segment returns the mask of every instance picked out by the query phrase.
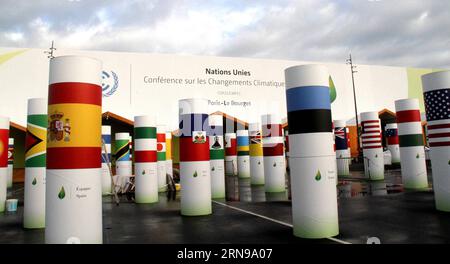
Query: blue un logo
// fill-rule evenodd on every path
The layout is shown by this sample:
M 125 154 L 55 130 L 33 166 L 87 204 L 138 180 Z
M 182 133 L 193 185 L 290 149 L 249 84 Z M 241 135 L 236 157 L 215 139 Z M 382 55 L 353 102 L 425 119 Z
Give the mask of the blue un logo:
M 114 94 L 115 92 L 118 88 L 119 84 L 119 80 L 117 74 L 113 71 L 102 71 L 102 91 L 103 97 L 108 97 Z

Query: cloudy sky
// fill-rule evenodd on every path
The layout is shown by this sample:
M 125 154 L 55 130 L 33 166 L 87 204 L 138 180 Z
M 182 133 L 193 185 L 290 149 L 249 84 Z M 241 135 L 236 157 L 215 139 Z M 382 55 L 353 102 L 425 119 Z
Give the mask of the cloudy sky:
M 160 0 L 0 0 L 0 46 L 47 48 L 52 40 L 56 41 L 57 47 L 75 49 L 207 55 L 335 62 L 343 63 L 351 51 L 356 63 L 441 68 L 450 68 L 450 0 L 301 0 L 297 1 L 279 0 L 240 1 L 212 0 Z

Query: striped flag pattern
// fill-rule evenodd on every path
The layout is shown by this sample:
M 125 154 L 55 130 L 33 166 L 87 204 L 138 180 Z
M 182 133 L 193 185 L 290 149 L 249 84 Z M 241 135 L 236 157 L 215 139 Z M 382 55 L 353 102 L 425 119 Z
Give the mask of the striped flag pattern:
M 7 184 L 7 188 L 12 188 L 13 182 L 13 173 L 14 155 L 14 138 L 9 138 L 8 145 L 8 171 Z
M 225 198 L 225 175 L 224 156 L 225 152 L 224 148 L 223 127 L 223 115 L 210 115 L 208 119 L 209 125 L 208 135 L 209 139 L 210 156 L 211 178 L 211 194 L 213 199 Z
M 346 120 L 336 120 L 332 123 L 334 123 L 334 130 L 335 140 L 336 152 L 337 174 L 341 176 L 346 176 L 350 175 L 349 168 L 349 164 L 348 141 L 348 137 L 346 125 Z
M 389 123 L 391 124 L 386 124 L 385 129 L 385 135 L 387 139 L 387 147 L 391 154 L 391 161 L 394 165 L 400 163 L 400 156 L 399 141 L 397 124 L 395 123 Z
M 7 186 L 8 164 L 8 149 L 9 127 L 9 118 L 0 116 L 0 212 L 4 212 L 7 193 Z
M 166 138 L 165 134 L 166 130 L 164 125 L 158 125 L 157 128 L 157 162 L 158 184 L 158 188 L 159 192 L 163 192 L 167 191 L 167 187 L 166 166 Z
M 250 168 L 249 147 L 249 137 L 248 130 L 237 130 L 237 144 L 238 174 L 239 178 L 250 178 Z
M 261 127 L 259 122 L 249 123 L 249 128 L 250 144 L 249 148 L 250 158 L 251 185 L 264 185 L 265 182 L 264 177 L 264 168 L 263 153 L 262 140 L 261 131 Z
M 384 155 L 382 147 L 381 126 L 380 121 L 378 117 L 378 112 L 362 112 L 361 115 L 361 134 L 363 153 L 364 159 L 365 175 L 371 180 L 380 180 L 384 179 Z
M 112 190 L 112 184 L 110 172 L 108 164 L 108 162 L 111 163 L 111 126 L 102 126 L 102 141 L 104 145 L 103 147 L 102 145 L 102 153 L 101 157 L 102 161 L 102 194 L 105 195 L 111 194 Z

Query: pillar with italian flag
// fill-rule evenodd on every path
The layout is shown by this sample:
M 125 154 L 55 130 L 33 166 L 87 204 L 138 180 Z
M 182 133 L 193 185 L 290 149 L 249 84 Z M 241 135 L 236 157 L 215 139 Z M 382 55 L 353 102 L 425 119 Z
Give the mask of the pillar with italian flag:
M 349 168 L 348 147 L 348 136 L 346 128 L 346 120 L 334 120 L 334 131 L 336 151 L 337 173 L 340 176 L 350 176 Z
M 292 196 L 293 231 L 295 236 L 306 238 L 323 238 L 335 236 L 339 234 L 336 185 L 336 155 L 334 149 L 334 139 L 332 127 L 331 108 L 329 89 L 329 76 L 328 69 L 321 65 L 303 65 L 287 68 L 285 72 L 286 93 L 289 131 L 290 169 Z
M 422 75 L 422 83 L 427 123 L 427 131 L 428 141 L 430 148 L 430 156 L 431 162 L 436 209 L 440 211 L 450 212 L 450 71 L 441 71 Z
M 209 140 L 206 133 L 208 128 L 208 103 L 207 99 L 194 98 L 179 100 L 179 121 L 180 137 L 179 142 L 180 164 L 181 203 L 181 214 L 187 216 L 207 215 L 212 213 L 211 198 L 210 158 Z
M 402 182 L 405 188 L 410 189 L 423 189 L 428 187 L 426 162 L 423 139 L 423 135 L 421 121 L 421 117 L 418 99 L 404 99 L 395 101 L 396 115 L 398 131 L 398 139 L 401 163 Z
M 237 150 L 236 133 L 225 133 L 225 174 L 229 176 L 237 176 L 238 169 L 237 164 Z
M 7 189 L 12 188 L 13 182 L 13 173 L 14 155 L 14 138 L 9 138 L 8 145 L 8 170 L 7 185 Z
M 102 126 L 102 157 L 101 155 L 102 163 L 102 193 L 103 195 L 107 195 L 112 193 L 112 185 L 111 174 L 109 166 L 111 166 L 111 126 Z
M 48 123 L 46 193 L 46 214 L 45 243 L 102 243 L 102 230 L 101 159 L 101 117 L 102 95 L 101 84 L 102 62 L 91 58 L 78 56 L 63 56 L 50 59 L 49 93 L 48 98 Z
M 262 122 L 262 138 L 263 146 L 264 164 L 265 186 L 266 192 L 285 192 L 285 174 L 286 170 L 284 152 L 284 141 L 282 133 L 282 129 L 281 120 L 279 116 L 275 114 L 267 114 L 261 116 Z
M 173 170 L 172 151 L 172 134 L 170 131 L 166 131 L 166 171 L 167 175 L 171 178 L 173 178 Z
M 209 132 L 208 132 L 210 152 L 211 179 L 211 192 L 212 198 L 217 199 L 225 198 L 225 179 L 224 156 L 224 149 L 223 126 L 223 116 L 218 114 L 219 115 L 210 115 L 208 120 L 209 124 Z
M 387 140 L 387 147 L 391 154 L 391 160 L 392 164 L 400 164 L 400 153 L 399 144 L 398 131 L 398 127 L 396 123 L 390 123 L 385 125 L 385 133 Z
M 250 169 L 249 148 L 249 135 L 248 130 L 237 130 L 237 156 L 238 170 L 238 174 L 239 178 L 250 178 Z
M 249 145 L 250 155 L 250 161 L 251 183 L 253 185 L 264 185 L 265 182 L 264 177 L 264 170 L 263 149 L 262 144 L 261 127 L 259 122 L 249 123 L 250 147 Z
M 45 200 L 46 156 L 47 130 L 48 119 L 47 121 L 47 98 L 32 98 L 28 100 L 27 119 L 27 128 L 25 144 L 25 170 L 24 193 L 24 205 L 23 224 L 24 228 L 45 228 Z
M 167 191 L 167 187 L 166 166 L 166 140 L 165 136 L 166 130 L 164 125 L 158 125 L 157 128 L 157 161 L 158 183 L 158 190 L 159 192 L 163 192 Z
M 135 164 L 134 168 L 135 174 L 135 203 L 153 203 L 158 202 L 158 186 L 157 163 L 157 131 L 155 119 L 153 116 L 134 116 L 134 154 Z
M 9 118 L 0 116 L 0 212 L 4 212 L 5 208 L 5 204 L 7 195 L 7 188 L 8 166 L 8 149 L 9 127 Z
M 380 120 L 378 116 L 378 112 L 374 111 L 375 112 L 361 112 L 361 129 L 362 127 L 361 135 L 363 152 L 365 173 L 366 177 L 370 180 L 384 180 L 384 156 L 382 146 L 381 131 L 381 127 Z

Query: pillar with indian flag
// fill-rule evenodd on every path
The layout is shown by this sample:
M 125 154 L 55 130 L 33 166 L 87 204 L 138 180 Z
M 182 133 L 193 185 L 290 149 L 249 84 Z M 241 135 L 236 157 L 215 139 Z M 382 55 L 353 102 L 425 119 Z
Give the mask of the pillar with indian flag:
M 50 69 L 48 103 L 47 169 L 46 182 L 46 214 L 45 243 L 102 243 L 102 235 L 101 154 L 101 115 L 102 97 L 101 82 L 102 62 L 91 58 L 78 56 L 63 56 L 50 59 Z
M 399 164 L 400 162 L 400 151 L 399 142 L 398 131 L 398 127 L 396 123 L 390 123 L 385 125 L 385 133 L 387 140 L 387 147 L 391 154 L 391 160 L 392 164 Z
M 166 131 L 166 154 L 166 171 L 167 175 L 171 178 L 173 178 L 173 170 L 172 151 L 172 134 L 170 131 Z
M 157 163 L 158 185 L 158 190 L 159 192 L 163 192 L 167 191 L 167 187 L 166 166 L 166 130 L 164 125 L 158 125 L 157 128 Z
M 261 116 L 262 122 L 262 138 L 263 146 L 264 164 L 265 186 L 265 192 L 285 192 L 285 174 L 286 170 L 284 152 L 284 141 L 282 131 L 281 118 L 276 114 L 267 114 Z
M 348 145 L 348 136 L 346 128 L 346 120 L 334 120 L 334 131 L 335 141 L 336 153 L 337 171 L 337 175 L 342 176 L 350 176 L 349 168 Z
M 287 105 L 289 130 L 290 160 L 293 226 L 294 235 L 304 238 L 322 238 L 335 236 L 339 233 L 337 203 L 336 182 L 336 155 L 334 149 L 334 139 L 332 126 L 328 68 L 321 65 L 302 65 L 288 68 L 285 71 Z
M 237 139 L 237 156 L 238 170 L 238 174 L 239 178 L 250 178 L 250 169 L 249 148 L 249 135 L 248 130 L 238 130 L 236 131 Z
M 0 212 L 3 212 L 5 209 L 5 205 L 7 194 L 7 188 L 8 166 L 8 149 L 9 127 L 9 118 L 0 116 Z
M 206 133 L 208 129 L 208 103 L 207 99 L 193 98 L 179 100 L 179 121 L 180 137 L 179 142 L 180 164 L 181 203 L 181 214 L 187 216 L 207 215 L 212 213 L 211 198 L 210 158 L 209 140 Z
M 14 138 L 9 138 L 8 145 L 8 170 L 7 185 L 7 189 L 12 188 L 13 182 L 13 174 L 14 156 Z
M 223 126 L 223 116 L 219 114 L 214 114 L 209 116 L 209 130 L 208 134 L 209 138 L 210 154 L 211 178 L 211 192 L 212 198 L 217 199 L 225 198 L 225 179 L 224 156 L 224 149 Z
M 124 187 L 127 180 L 132 174 L 132 162 L 130 158 L 130 137 L 128 132 L 120 132 L 115 134 L 115 152 L 114 156 L 115 160 L 115 166 L 116 170 L 113 178 L 115 188 L 118 189 Z
M 433 186 L 435 197 L 435 201 L 436 209 L 440 211 L 450 212 L 450 123 L 450 71 L 441 71 L 422 75 L 422 83 L 424 98 L 427 122 L 428 141 L 430 148 L 430 155 L 433 179 Z
M 384 157 L 382 145 L 381 132 L 381 127 L 380 120 L 378 116 L 378 112 L 375 111 L 371 112 L 361 112 L 361 136 L 363 152 L 365 173 L 366 177 L 370 180 L 384 180 Z
M 264 170 L 263 149 L 262 144 L 261 127 L 259 122 L 249 123 L 250 147 L 249 145 L 250 155 L 250 163 L 251 181 L 251 185 L 264 185 L 265 182 L 264 177 Z
M 236 133 L 225 133 L 225 174 L 231 176 L 237 176 L 238 171 L 237 162 L 237 150 Z
M 45 215 L 46 161 L 47 127 L 48 122 L 47 117 L 47 98 L 32 98 L 28 100 L 27 119 L 27 128 L 25 144 L 25 170 L 24 193 L 24 205 L 23 224 L 24 228 L 45 228 Z
M 153 116 L 134 116 L 134 154 L 135 164 L 134 168 L 135 174 L 135 203 L 153 203 L 158 202 L 158 184 L 157 161 L 157 131 L 155 119 Z
M 425 156 L 421 118 L 418 99 L 403 99 L 395 101 L 396 115 L 396 119 L 398 130 L 398 138 L 401 163 L 401 167 L 402 181 L 405 188 L 410 189 L 423 189 L 428 187 L 427 176 L 427 172 Z
M 111 194 L 112 190 L 112 184 L 110 168 L 111 162 L 111 126 L 102 126 L 102 157 L 101 155 L 102 161 L 102 194 L 105 195 Z

